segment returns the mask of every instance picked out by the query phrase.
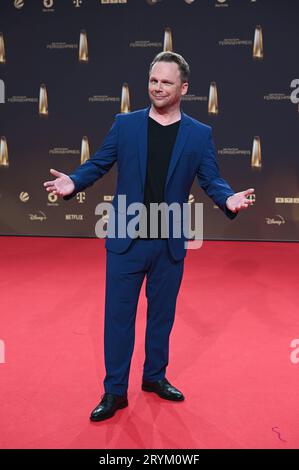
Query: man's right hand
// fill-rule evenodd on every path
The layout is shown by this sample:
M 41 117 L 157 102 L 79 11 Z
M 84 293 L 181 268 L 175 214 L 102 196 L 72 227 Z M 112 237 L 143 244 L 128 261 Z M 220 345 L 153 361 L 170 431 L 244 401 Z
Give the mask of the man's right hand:
M 72 180 L 69 176 L 54 169 L 50 169 L 50 173 L 54 176 L 56 177 L 56 179 L 51 181 L 48 181 L 44 182 L 44 186 L 46 190 L 47 191 L 59 196 L 63 197 L 69 195 L 75 190 L 75 186 L 73 181 Z

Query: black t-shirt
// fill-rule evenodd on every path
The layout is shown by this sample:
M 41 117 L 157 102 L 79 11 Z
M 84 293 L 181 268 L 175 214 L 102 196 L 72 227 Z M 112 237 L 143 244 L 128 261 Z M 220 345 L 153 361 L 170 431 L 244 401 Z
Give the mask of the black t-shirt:
M 160 124 L 149 116 L 148 118 L 148 151 L 147 168 L 144 198 L 143 204 L 144 204 L 147 210 L 147 233 L 148 237 L 144 239 L 150 239 L 150 203 L 159 203 L 164 202 L 164 191 L 169 163 L 177 135 L 180 121 L 164 126 Z M 159 216 L 158 233 L 158 238 L 162 238 L 161 233 L 161 221 Z M 140 236 L 139 238 L 144 238 Z

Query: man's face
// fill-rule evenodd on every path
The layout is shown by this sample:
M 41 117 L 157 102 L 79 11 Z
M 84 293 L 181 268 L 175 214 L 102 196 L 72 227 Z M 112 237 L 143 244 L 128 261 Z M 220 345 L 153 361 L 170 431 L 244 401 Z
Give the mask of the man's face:
M 150 100 L 155 107 L 161 109 L 167 109 L 175 105 L 180 103 L 181 96 L 186 94 L 188 89 L 188 82 L 181 83 L 181 79 L 178 65 L 174 62 L 157 62 L 153 66 L 149 76 L 149 83 L 148 88 Z

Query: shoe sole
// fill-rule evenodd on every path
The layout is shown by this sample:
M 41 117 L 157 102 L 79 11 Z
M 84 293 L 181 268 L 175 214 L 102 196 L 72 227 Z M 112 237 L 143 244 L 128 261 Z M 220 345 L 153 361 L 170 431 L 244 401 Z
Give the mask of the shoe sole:
M 147 386 L 142 385 L 142 390 L 147 392 L 154 393 L 160 397 L 161 398 L 170 401 L 184 401 L 184 397 L 180 398 L 172 398 L 160 395 L 157 391 L 151 389 L 146 387 Z
M 116 412 L 120 409 L 126 408 L 128 406 L 128 402 L 125 403 L 118 406 L 118 407 L 114 412 L 109 414 L 110 415 L 106 415 L 103 417 L 98 417 L 98 418 L 90 416 L 90 420 L 94 422 L 102 421 L 110 418 L 114 416 Z

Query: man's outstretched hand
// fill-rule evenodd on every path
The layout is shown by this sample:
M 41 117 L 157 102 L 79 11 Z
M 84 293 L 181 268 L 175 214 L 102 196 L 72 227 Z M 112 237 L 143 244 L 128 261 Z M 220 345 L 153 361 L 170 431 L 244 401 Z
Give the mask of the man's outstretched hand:
M 252 195 L 255 189 L 251 188 L 244 191 L 239 192 L 227 198 L 226 203 L 226 207 L 233 212 L 237 212 L 242 209 L 245 209 L 252 205 L 254 201 L 252 199 L 248 199 L 248 196 Z
M 70 177 L 69 176 L 54 169 L 50 169 L 50 173 L 54 176 L 56 177 L 56 179 L 51 181 L 44 182 L 44 186 L 46 190 L 47 191 L 61 197 L 69 195 L 74 191 L 75 187 L 74 183 Z

